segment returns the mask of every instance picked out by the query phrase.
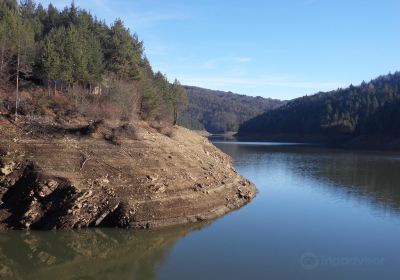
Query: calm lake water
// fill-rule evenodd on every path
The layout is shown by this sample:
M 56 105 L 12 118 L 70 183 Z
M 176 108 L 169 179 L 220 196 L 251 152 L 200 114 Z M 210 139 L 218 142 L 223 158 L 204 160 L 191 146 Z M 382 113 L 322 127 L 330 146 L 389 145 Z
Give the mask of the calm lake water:
M 0 278 L 23 279 L 257 279 L 400 279 L 400 154 L 385 152 L 361 152 L 326 149 L 302 146 L 253 143 L 215 142 L 217 146 L 235 159 L 237 170 L 257 185 L 259 192 L 255 200 L 245 207 L 213 222 L 151 232 L 109 229 L 53 232 L 13 232 L 0 234 Z

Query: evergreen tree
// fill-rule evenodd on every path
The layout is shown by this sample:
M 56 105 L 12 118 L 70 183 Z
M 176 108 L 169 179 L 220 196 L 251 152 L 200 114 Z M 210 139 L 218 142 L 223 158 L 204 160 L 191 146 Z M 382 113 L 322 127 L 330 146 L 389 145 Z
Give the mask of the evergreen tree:
M 173 100 L 173 114 L 174 118 L 173 121 L 173 125 L 177 125 L 178 119 L 180 112 L 186 108 L 188 104 L 188 99 L 186 91 L 177 79 L 176 78 L 172 86 Z
M 3 80 L 9 80 L 8 72 L 8 68 L 12 55 L 12 51 L 13 47 L 12 43 L 13 37 L 14 32 L 16 32 L 16 27 L 18 18 L 17 15 L 16 10 L 11 3 L 12 1 L 7 2 L 0 3 L 0 45 L 1 51 L 0 56 L 0 74 Z
M 145 118 L 176 122 L 178 117 L 178 113 L 185 102 L 183 92 L 177 81 L 173 87 L 162 73 L 154 73 L 144 53 L 142 42 L 126 28 L 121 20 L 116 20 L 110 28 L 105 22 L 92 17 L 90 13 L 75 6 L 74 3 L 60 11 L 51 4 L 45 10 L 41 4 L 36 5 L 35 0 L 21 0 L 19 6 L 15 0 L 2 0 L 0 4 L 0 73 L 3 81 L 16 83 L 16 115 L 18 114 L 20 79 L 28 79 L 32 81 L 46 83 L 51 97 L 51 86 L 56 91 L 58 85 L 59 90 L 65 93 L 72 92 L 71 97 L 77 101 L 76 97 L 80 94 L 82 105 L 83 93 L 92 92 L 93 86 L 104 89 L 105 95 L 96 99 L 92 96 L 84 99 L 100 103 L 113 104 L 123 112 L 124 116 L 128 116 L 140 109 L 140 114 Z M 71 87 L 75 90 L 70 91 Z
M 93 86 L 101 82 L 104 71 L 104 58 L 100 42 L 96 37 L 92 35 L 87 39 L 88 49 L 87 48 L 88 63 L 87 68 L 88 74 L 86 82 L 88 82 L 91 90 Z
M 7 44 L 9 41 L 10 35 L 9 33 L 10 29 L 8 21 L 8 16 L 5 11 L 2 10 L 2 12 L 0 22 L 0 46 L 1 50 L 0 59 L 0 73 L 1 75 L 5 74 L 3 72 L 5 67 L 6 51 Z
M 161 112 L 164 117 L 164 119 L 168 121 L 173 120 L 173 114 L 174 110 L 173 103 L 173 92 L 170 84 L 167 79 L 165 75 L 160 72 L 156 72 L 154 76 L 154 81 L 157 92 L 161 95 L 160 97 L 162 101 L 162 108 L 160 108 Z
M 135 36 L 131 36 L 129 30 L 125 28 L 121 20 L 117 20 L 111 28 L 110 33 L 110 39 L 107 56 L 108 62 L 108 70 L 117 74 L 120 78 L 133 80 L 138 78 L 139 74 L 139 64 L 141 60 L 142 52 L 141 48 L 141 44 Z
M 56 40 L 57 36 L 56 34 L 51 34 L 45 39 L 44 48 L 43 46 L 41 61 L 40 61 L 42 73 L 42 78 L 46 80 L 48 85 L 50 95 L 50 87 L 52 81 L 54 84 L 54 90 L 56 90 L 55 84 L 57 79 L 60 77 L 61 67 L 61 61 L 60 50 L 58 49 Z
M 284 106 L 272 111 L 270 111 L 244 123 L 240 128 L 239 135 L 288 135 L 293 136 L 312 135 L 329 139 L 352 137 L 379 131 L 379 125 L 390 127 L 390 121 L 388 126 L 381 120 L 388 120 L 388 116 L 385 112 L 397 112 L 393 109 L 399 104 L 396 101 L 400 100 L 400 92 L 398 86 L 400 83 L 400 72 L 379 77 L 367 83 L 363 82 L 360 86 L 355 86 L 351 85 L 347 88 L 325 93 L 318 93 L 314 95 L 295 99 L 289 102 Z M 393 134 L 392 129 L 385 129 L 386 132 Z M 395 117 L 391 123 L 395 123 Z
M 16 79 L 16 88 L 15 111 L 15 117 L 17 118 L 18 114 L 19 98 L 19 89 L 20 79 L 21 75 L 25 77 L 29 76 L 31 74 L 32 64 L 34 59 L 32 53 L 34 46 L 34 33 L 31 27 L 28 22 L 21 18 L 17 16 L 16 17 L 15 25 L 12 26 L 12 30 L 13 36 L 11 40 L 14 51 L 15 61 L 16 59 L 14 68 Z
M 23 18 L 30 26 L 34 33 L 35 39 L 35 41 L 39 41 L 41 38 L 42 31 L 43 29 L 43 25 L 39 18 L 37 13 L 42 11 L 40 9 L 36 10 L 36 3 L 32 0 L 22 0 L 20 3 L 20 7 L 19 9 L 21 18 Z M 42 8 L 41 6 L 38 8 Z
M 48 34 L 50 31 L 59 27 L 60 17 L 60 15 L 56 7 L 55 7 L 51 4 L 49 4 L 47 9 L 47 13 L 42 23 L 43 23 L 43 34 L 44 36 Z
M 160 119 L 162 113 L 161 109 L 162 101 L 161 97 L 157 92 L 153 85 L 152 81 L 145 77 L 142 81 L 142 95 L 140 105 L 140 111 L 142 115 L 145 119 Z
M 18 4 L 16 0 L 2 0 L 1 6 L 2 5 L 10 10 L 15 11 L 18 9 Z

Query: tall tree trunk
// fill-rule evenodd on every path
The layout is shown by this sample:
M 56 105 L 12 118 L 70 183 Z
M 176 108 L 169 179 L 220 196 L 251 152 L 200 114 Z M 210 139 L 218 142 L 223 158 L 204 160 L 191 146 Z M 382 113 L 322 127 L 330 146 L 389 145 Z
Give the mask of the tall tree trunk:
M 75 106 L 77 109 L 78 105 L 78 101 L 79 97 L 77 92 L 75 90 L 75 84 L 73 81 L 72 86 L 72 90 L 73 96 L 75 100 Z
M 143 96 L 144 94 L 142 93 L 139 98 L 140 99 L 139 102 L 139 114 L 143 116 L 144 104 L 144 96 Z
M 5 40 L 3 40 L 2 43 L 1 55 L 1 59 L 0 72 L 2 73 L 4 68 L 4 64 L 5 50 Z
M 19 96 L 19 80 L 20 62 L 20 55 L 18 51 L 17 58 L 17 65 L 16 82 L 16 96 L 15 113 L 15 121 L 17 121 L 18 115 Z
M 174 116 L 173 125 L 175 126 L 177 124 L 178 118 L 178 113 L 176 109 L 174 109 Z

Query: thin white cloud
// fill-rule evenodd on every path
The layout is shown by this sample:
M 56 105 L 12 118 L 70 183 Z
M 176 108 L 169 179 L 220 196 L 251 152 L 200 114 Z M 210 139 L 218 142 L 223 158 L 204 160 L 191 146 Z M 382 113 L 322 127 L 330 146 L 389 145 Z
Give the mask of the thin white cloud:
M 187 16 L 181 14 L 175 13 L 160 12 L 160 13 L 156 12 L 152 12 L 150 13 L 137 13 L 132 14 L 132 13 L 128 15 L 131 19 L 132 22 L 137 25 L 147 25 L 165 21 L 169 21 L 182 20 L 187 19 Z
M 205 69 L 214 69 L 222 67 L 226 68 L 229 67 L 234 64 L 242 64 L 247 63 L 253 60 L 253 58 L 252 57 L 242 56 L 234 57 L 228 56 L 226 57 L 221 57 L 207 60 L 202 63 L 201 62 L 201 67 Z
M 254 59 L 251 57 L 236 57 L 235 60 L 235 62 L 240 63 L 246 63 L 251 61 Z
M 201 64 L 202 68 L 207 69 L 214 69 L 219 65 L 220 65 L 222 61 L 220 60 L 222 59 L 212 59 L 205 61 L 205 62 Z
M 157 45 L 153 45 L 149 47 L 145 47 L 145 54 L 147 55 L 160 56 L 164 56 L 168 54 L 170 52 L 171 48 L 166 46 L 165 44 L 159 44 Z
M 277 87 L 298 89 L 315 90 L 313 91 L 322 90 L 332 90 L 344 86 L 344 83 L 336 82 L 319 82 L 299 81 L 293 80 L 287 77 L 283 76 L 274 76 L 255 78 L 248 78 L 232 77 L 224 76 L 226 77 L 191 76 L 179 76 L 183 83 L 188 84 L 197 84 L 202 86 L 211 87 L 226 87 L 226 88 L 238 86 L 255 87 Z

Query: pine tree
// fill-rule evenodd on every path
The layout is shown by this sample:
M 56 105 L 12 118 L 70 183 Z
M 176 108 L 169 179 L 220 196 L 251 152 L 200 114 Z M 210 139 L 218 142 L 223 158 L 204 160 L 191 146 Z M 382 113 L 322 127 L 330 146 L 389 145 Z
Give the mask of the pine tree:
M 17 10 L 18 6 L 18 4 L 16 0 L 2 0 L 2 3 L 1 4 L 10 10 L 15 11 Z
M 52 81 L 54 84 L 54 92 L 56 89 L 55 84 L 57 79 L 60 75 L 61 63 L 59 50 L 57 49 L 56 40 L 51 35 L 46 38 L 42 52 L 42 56 L 40 61 L 42 73 L 42 78 L 47 80 L 49 91 L 50 95 L 50 87 Z
M 141 112 L 143 118 L 148 119 L 158 119 L 162 116 L 161 107 L 162 102 L 161 97 L 156 91 L 151 80 L 150 80 L 146 78 L 142 80 L 143 87 L 142 88 L 142 95 L 140 103 L 140 114 Z
M 21 18 L 23 18 L 30 25 L 32 30 L 33 30 L 35 38 L 35 41 L 39 41 L 41 39 L 41 35 L 43 30 L 43 25 L 38 16 L 37 12 L 41 12 L 41 10 L 40 9 L 36 10 L 36 3 L 32 0 L 22 0 L 20 3 L 20 7 L 19 9 Z M 40 8 L 42 8 L 41 5 Z
M 110 102 L 118 108 L 123 115 L 128 117 L 140 109 L 140 114 L 145 118 L 160 120 L 176 123 L 181 109 L 187 102 L 187 98 L 177 80 L 172 86 L 166 76 L 159 72 L 154 73 L 148 60 L 144 55 L 143 45 L 136 34 L 132 34 L 122 21 L 118 20 L 110 27 L 104 22 L 92 17 L 87 11 L 79 9 L 74 4 L 60 11 L 51 4 L 45 10 L 41 4 L 36 5 L 34 0 L 21 0 L 19 6 L 16 0 L 0 0 L 0 74 L 3 81 L 16 83 L 15 114 L 18 115 L 20 83 L 21 79 L 28 79 L 37 82 L 47 83 L 50 97 L 52 85 L 55 93 L 58 84 L 60 91 L 67 89 L 78 87 L 72 91 L 76 101 L 79 93 L 83 102 L 83 92 L 91 92 L 93 86 L 103 86 L 105 95 L 98 98 L 96 102 Z M 91 102 L 96 99 L 93 97 L 85 99 Z
M 160 98 L 162 99 L 162 105 L 163 105 L 161 109 L 165 120 L 169 121 L 173 119 L 173 114 L 174 110 L 173 103 L 173 92 L 170 84 L 167 79 L 165 75 L 164 76 L 161 72 L 157 72 L 154 76 L 154 81 L 157 92 L 160 94 Z
M 110 33 L 110 39 L 107 56 L 108 62 L 108 70 L 117 74 L 121 78 L 130 80 L 139 79 L 139 64 L 141 60 L 142 53 L 141 46 L 141 42 L 138 42 L 137 38 L 131 35 L 128 29 L 125 28 L 121 20 L 117 20 L 111 28 Z
M 17 21 L 17 15 L 14 9 L 9 8 L 13 5 L 5 3 L 0 4 L 0 49 L 1 47 L 0 54 L 0 72 L 1 78 L 6 81 L 10 77 L 6 75 L 9 69 L 8 68 L 12 55 L 12 45 L 13 35 L 16 29 Z
M 87 67 L 88 73 L 87 82 L 89 83 L 90 91 L 91 91 L 93 86 L 97 84 L 102 80 L 102 76 L 104 72 L 104 59 L 101 47 L 99 40 L 95 38 L 95 36 L 91 35 L 93 36 L 90 36 L 88 40 L 87 40 L 89 48 L 87 50 L 88 59 L 88 63 Z
M 0 59 L 0 74 L 3 75 L 3 72 L 5 67 L 6 51 L 6 47 L 9 40 L 9 32 L 10 28 L 8 24 L 7 14 L 6 13 L 2 11 L 0 23 L 0 46 L 1 50 Z
M 67 31 L 67 41 L 65 47 L 65 53 L 69 55 L 65 57 L 66 59 L 69 57 L 73 66 L 72 73 L 72 79 L 67 81 L 73 83 L 78 82 L 82 84 L 88 80 L 88 68 L 87 70 L 88 62 L 88 47 L 86 43 L 82 33 L 78 28 L 71 24 Z
M 31 74 L 33 58 L 33 54 L 32 52 L 35 44 L 34 39 L 34 33 L 30 25 L 23 19 L 17 16 L 16 23 L 12 31 L 13 32 L 12 39 L 16 59 L 15 64 L 16 87 L 15 110 L 15 118 L 17 119 L 18 114 L 19 98 L 19 87 L 21 75 L 25 77 Z
M 43 34 L 44 36 L 54 29 L 60 27 L 60 16 L 59 12 L 56 7 L 55 7 L 51 4 L 49 4 L 47 10 L 46 16 L 43 22 Z
M 173 125 L 177 125 L 179 115 L 182 110 L 187 107 L 188 103 L 188 99 L 186 91 L 177 79 L 176 78 L 172 86 L 173 98 L 173 110 L 174 114 Z

